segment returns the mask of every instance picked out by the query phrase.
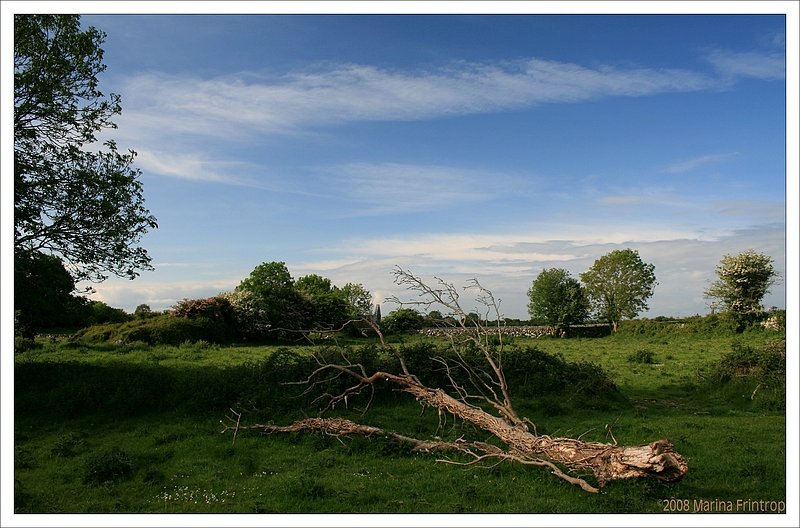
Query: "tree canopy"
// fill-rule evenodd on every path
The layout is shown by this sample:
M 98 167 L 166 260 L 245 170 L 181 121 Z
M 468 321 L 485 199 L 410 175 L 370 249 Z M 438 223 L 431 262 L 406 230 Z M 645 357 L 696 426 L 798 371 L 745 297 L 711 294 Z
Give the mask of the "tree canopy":
M 528 292 L 529 303 L 528 308 L 529 314 L 533 320 L 561 329 L 565 329 L 572 325 L 583 323 L 589 315 L 590 306 L 584 289 L 576 279 L 572 278 L 567 270 L 556 268 L 551 269 L 544 269 L 533 282 Z
M 119 152 L 113 139 L 98 144 L 97 133 L 117 127 L 112 119 L 121 112 L 120 95 L 104 95 L 98 88 L 98 75 L 104 71 L 102 44 L 106 34 L 93 27 L 81 30 L 79 15 L 14 15 L 14 105 L 15 253 L 45 252 L 59 257 L 76 281 L 85 280 L 102 281 L 110 274 L 133 279 L 139 270 L 152 269 L 150 255 L 138 244 L 146 232 L 157 227 L 156 218 L 145 208 L 139 170 L 133 167 L 135 151 Z
M 612 251 L 596 260 L 591 268 L 580 276 L 592 305 L 597 315 L 608 322 L 616 333 L 621 319 L 637 317 L 638 313 L 648 309 L 647 301 L 652 295 L 657 284 L 653 265 L 642 261 L 637 251 L 629 249 Z
M 765 295 L 769 292 L 769 288 L 776 282 L 777 273 L 774 269 L 772 257 L 758 253 L 753 250 L 748 250 L 736 255 L 724 255 L 716 269 L 717 279 L 705 292 L 706 297 L 718 300 L 713 306 L 721 309 L 731 314 L 740 327 L 747 324 L 752 319 L 759 316 L 763 311 L 761 303 Z

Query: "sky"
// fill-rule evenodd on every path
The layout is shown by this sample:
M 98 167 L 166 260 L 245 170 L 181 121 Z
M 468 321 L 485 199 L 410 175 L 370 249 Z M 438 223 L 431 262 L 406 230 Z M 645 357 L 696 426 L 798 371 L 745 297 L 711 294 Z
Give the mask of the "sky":
M 430 281 L 437 276 L 460 287 L 473 277 L 495 293 L 505 317 L 527 319 L 527 291 L 542 269 L 564 268 L 576 279 L 602 255 L 629 247 L 654 266 L 658 284 L 644 317 L 708 314 L 705 295 L 721 257 L 751 249 L 770 255 L 781 278 L 764 301 L 765 307 L 786 307 L 787 196 L 786 17 L 763 14 L 618 15 L 438 14 L 150 15 L 146 14 L 85 14 L 81 21 L 107 32 L 101 90 L 121 94 L 123 111 L 110 135 L 121 149 L 135 149 L 146 203 L 160 225 L 141 240 L 155 267 L 133 281 L 113 278 L 95 286 L 93 298 L 132 312 L 141 303 L 162 311 L 184 298 L 201 298 L 232 290 L 261 262 L 284 261 L 295 279 L 315 272 L 336 284 L 361 283 L 386 314 L 394 308 L 385 298 L 412 296 L 393 283 L 392 271 L 397 265 Z M 464 309 L 478 307 L 465 291 Z

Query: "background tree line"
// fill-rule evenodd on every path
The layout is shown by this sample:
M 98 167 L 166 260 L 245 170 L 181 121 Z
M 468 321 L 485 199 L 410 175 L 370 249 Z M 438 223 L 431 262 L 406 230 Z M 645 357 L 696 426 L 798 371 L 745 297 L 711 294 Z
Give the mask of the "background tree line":
M 591 317 L 607 322 L 616 333 L 622 320 L 635 318 L 640 312 L 648 310 L 647 302 L 657 285 L 654 266 L 642 261 L 637 251 L 627 249 L 613 251 L 597 259 L 589 270 L 580 275 L 581 282 L 571 277 L 568 271 L 560 268 L 544 269 L 533 282 L 528 292 L 528 310 L 533 322 L 565 329 L 572 325 L 584 323 Z M 736 330 L 740 331 L 765 319 L 767 313 L 761 303 L 770 288 L 779 279 L 771 257 L 749 249 L 737 255 L 724 255 L 715 271 L 718 277 L 704 293 L 705 297 L 712 300 L 711 311 L 720 311 L 728 317 Z
M 43 330 L 118 321 L 129 317 L 122 311 L 77 295 L 76 284 L 82 281 L 104 281 L 110 274 L 133 279 L 143 270 L 152 269 L 150 256 L 139 244 L 144 234 L 157 227 L 156 220 L 145 207 L 139 169 L 134 168 L 135 151 L 120 152 L 113 140 L 98 144 L 97 133 L 115 129 L 114 117 L 122 112 L 120 95 L 100 92 L 98 77 L 105 69 L 102 45 L 106 34 L 93 27 L 81 29 L 79 15 L 14 15 L 14 292 L 16 332 L 28 336 Z M 380 319 L 380 313 L 373 313 L 370 293 L 359 284 L 348 284 L 340 288 L 317 274 L 293 280 L 283 262 L 262 263 L 233 291 L 208 299 L 180 301 L 170 313 L 186 319 L 208 319 L 238 337 L 252 339 L 270 335 L 337 329 L 353 320 Z M 577 281 L 564 269 L 543 269 L 528 291 L 531 321 L 563 329 L 585 321 L 591 316 L 608 323 L 616 331 L 621 320 L 635 317 L 645 309 L 656 285 L 654 266 L 643 262 L 636 251 L 625 249 L 602 256 Z M 731 315 L 739 331 L 763 318 L 762 299 L 776 279 L 771 258 L 750 250 L 735 256 L 725 255 L 716 270 L 719 279 L 704 293 L 713 300 L 712 308 Z M 392 334 L 428 326 L 454 324 L 446 315 L 432 312 L 426 315 L 404 307 L 383 318 L 383 327 Z M 477 323 L 482 316 L 473 312 L 465 317 Z M 153 315 L 145 305 L 136 315 Z

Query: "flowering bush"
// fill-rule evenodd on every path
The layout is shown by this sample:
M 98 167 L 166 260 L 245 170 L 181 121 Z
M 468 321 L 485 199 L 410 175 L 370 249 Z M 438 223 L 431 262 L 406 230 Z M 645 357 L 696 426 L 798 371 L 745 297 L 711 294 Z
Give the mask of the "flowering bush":
M 761 320 L 764 312 L 761 301 L 775 282 L 777 275 L 772 263 L 772 258 L 766 255 L 760 254 L 752 250 L 748 250 L 737 255 L 725 255 L 716 269 L 718 278 L 705 293 L 706 297 L 718 299 L 714 306 L 730 313 L 737 322 L 740 330 L 757 321 Z
M 219 298 L 227 302 L 231 308 L 233 320 L 237 335 L 241 337 L 255 339 L 264 337 L 271 326 L 269 319 L 269 314 L 264 304 L 252 291 L 244 289 L 236 289 L 238 290 L 221 294 Z

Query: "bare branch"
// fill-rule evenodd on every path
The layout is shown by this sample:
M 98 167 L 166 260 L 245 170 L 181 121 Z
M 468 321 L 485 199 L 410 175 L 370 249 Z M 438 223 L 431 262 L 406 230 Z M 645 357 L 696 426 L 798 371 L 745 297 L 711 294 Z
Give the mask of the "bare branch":
M 448 337 L 456 359 L 434 358 L 446 375 L 450 392 L 423 384 L 407 367 L 400 349 L 388 344 L 375 321 L 366 321 L 378 336 L 383 347 L 400 361 L 400 374 L 381 371 L 370 373 L 360 364 L 351 362 L 341 350 L 338 364 L 316 354 L 318 366 L 305 380 L 291 383 L 307 385 L 305 393 L 340 379 L 352 379 L 352 384 L 336 393 L 323 392 L 314 402 L 324 401 L 323 414 L 342 402 L 347 406 L 348 398 L 369 388 L 371 403 L 377 382 L 385 382 L 412 396 L 424 407 L 435 407 L 439 414 L 439 431 L 446 423 L 448 414 L 491 434 L 504 448 L 484 442 L 468 442 L 461 438 L 453 442 L 417 439 L 339 418 L 310 418 L 285 426 L 256 424 L 241 426 L 239 413 L 234 424 L 231 416 L 223 431 L 258 430 L 266 433 L 304 431 L 317 431 L 337 437 L 355 434 L 390 438 L 413 445 L 414 451 L 430 453 L 440 451 L 456 453 L 467 457 L 469 461 L 440 460 L 448 463 L 469 466 L 487 462 L 500 463 L 506 461 L 547 468 L 556 476 L 589 492 L 597 493 L 598 489 L 584 480 L 566 472 L 591 472 L 602 487 L 609 480 L 650 477 L 669 482 L 680 480 L 689 469 L 686 461 L 667 440 L 659 440 L 646 445 L 618 446 L 608 424 L 605 429 L 615 444 L 588 442 L 577 439 L 538 435 L 534 422 L 519 417 L 513 406 L 503 369 L 502 319 L 498 302 L 490 291 L 473 279 L 465 289 L 477 290 L 477 302 L 484 306 L 486 315 L 493 314 L 496 322 L 493 327 L 470 319 L 460 304 L 458 289 L 438 277 L 433 287 L 427 285 L 422 279 L 398 267 L 394 270 L 395 282 L 417 294 L 417 299 L 398 303 L 420 307 L 443 306 L 456 318 L 456 324 L 466 331 L 457 340 L 453 333 Z M 483 365 L 476 365 L 463 350 L 466 345 L 474 347 Z

